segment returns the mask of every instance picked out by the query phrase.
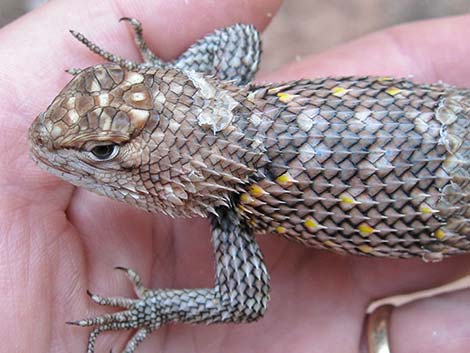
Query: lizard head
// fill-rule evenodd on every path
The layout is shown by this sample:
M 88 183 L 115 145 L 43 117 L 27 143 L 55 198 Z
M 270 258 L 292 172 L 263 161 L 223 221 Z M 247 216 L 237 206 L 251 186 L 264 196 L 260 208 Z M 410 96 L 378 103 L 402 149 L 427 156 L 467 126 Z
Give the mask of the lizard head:
M 142 181 L 135 177 L 145 160 L 144 144 L 140 143 L 144 127 L 159 123 L 154 100 L 145 80 L 145 74 L 126 70 L 115 64 L 102 64 L 82 70 L 67 84 L 46 110 L 35 119 L 29 130 L 29 136 L 32 157 L 44 169 L 74 184 L 111 197 L 133 203 L 146 209 L 148 193 Z
M 76 185 L 115 199 L 121 200 L 152 212 L 161 212 L 174 216 L 206 215 L 216 207 L 230 202 L 230 195 L 238 183 L 245 182 L 254 169 L 234 159 L 233 155 L 246 155 L 252 160 L 257 159 L 238 143 L 245 137 L 232 123 L 237 103 L 231 96 L 232 92 L 216 88 L 211 81 L 194 74 L 185 74 L 177 70 L 152 68 L 135 71 L 130 71 L 115 64 L 101 64 L 82 70 L 67 84 L 46 110 L 37 117 L 30 128 L 29 137 L 33 159 L 42 167 L 53 174 Z

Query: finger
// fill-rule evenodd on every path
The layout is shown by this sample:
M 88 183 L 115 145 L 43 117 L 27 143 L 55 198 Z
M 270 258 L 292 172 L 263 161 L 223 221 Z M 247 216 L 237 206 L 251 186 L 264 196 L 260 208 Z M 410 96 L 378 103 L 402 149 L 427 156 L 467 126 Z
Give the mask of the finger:
M 468 339 L 470 336 L 470 326 L 468 322 L 470 315 L 470 307 L 468 303 L 469 294 L 466 290 L 418 301 L 405 306 L 394 309 L 391 316 L 389 334 L 391 351 L 399 353 L 425 352 L 429 353 L 450 352 L 467 352 L 469 343 Z
M 261 80 L 274 81 L 313 77 L 336 75 L 381 75 L 404 76 L 412 75 L 418 81 L 434 82 L 440 80 L 457 85 L 466 86 L 470 85 L 470 61 L 466 59 L 470 56 L 470 43 L 468 39 L 468 29 L 470 25 L 470 15 L 417 22 L 395 27 L 371 34 L 320 54 L 307 57 L 299 62 L 289 64 L 274 73 L 264 76 Z

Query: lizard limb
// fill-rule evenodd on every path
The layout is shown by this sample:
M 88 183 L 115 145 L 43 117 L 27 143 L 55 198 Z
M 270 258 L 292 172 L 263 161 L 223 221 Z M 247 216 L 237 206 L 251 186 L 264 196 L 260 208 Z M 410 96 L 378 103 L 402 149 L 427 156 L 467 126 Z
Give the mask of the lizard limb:
M 201 323 L 250 322 L 261 318 L 265 311 L 269 297 L 269 278 L 262 254 L 250 230 L 240 219 L 233 209 L 219 209 L 220 217 L 212 217 L 212 239 L 215 251 L 216 265 L 216 276 L 214 288 L 192 289 L 165 289 L 151 290 L 143 287 L 140 278 L 134 271 L 122 268 L 133 284 L 138 299 L 130 299 L 118 297 L 107 298 L 91 294 L 91 298 L 96 304 L 123 307 L 124 311 L 76 321 L 68 323 L 83 327 L 96 326 L 89 336 L 87 353 L 93 353 L 97 336 L 104 331 L 123 329 L 137 329 L 136 333 L 128 342 L 125 353 L 132 353 L 147 335 L 162 325 L 171 322 Z

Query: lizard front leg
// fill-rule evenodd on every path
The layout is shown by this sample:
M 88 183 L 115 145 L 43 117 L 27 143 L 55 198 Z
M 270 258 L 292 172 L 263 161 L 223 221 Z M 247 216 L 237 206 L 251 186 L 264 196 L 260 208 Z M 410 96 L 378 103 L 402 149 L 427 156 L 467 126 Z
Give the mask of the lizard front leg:
M 96 339 L 100 333 L 108 330 L 137 329 L 136 333 L 128 342 L 124 352 L 132 353 L 147 335 L 165 323 L 175 322 L 196 323 L 221 323 L 226 322 L 235 323 L 255 321 L 263 316 L 269 299 L 269 276 L 260 250 L 251 231 L 239 217 L 234 209 L 218 208 L 219 216 L 212 216 L 212 239 L 215 251 L 216 269 L 215 287 L 211 288 L 178 290 L 172 289 L 149 290 L 144 287 L 138 275 L 133 270 L 118 268 L 125 271 L 133 283 L 138 299 L 132 299 L 117 297 L 103 297 L 92 294 L 91 299 L 98 304 L 126 308 L 124 311 L 76 321 L 69 323 L 81 326 L 95 326 L 94 330 L 90 333 L 87 353 L 93 353 Z
M 261 40 L 258 32 L 253 25 L 243 24 L 237 24 L 216 30 L 197 41 L 174 61 L 165 61 L 156 56 L 149 48 L 143 36 L 142 24 L 136 19 L 124 17 L 119 21 L 126 21 L 131 25 L 134 32 L 134 40 L 143 59 L 143 63 L 132 61 L 106 51 L 79 32 L 70 29 L 72 35 L 89 49 L 106 60 L 117 64 L 129 70 L 137 70 L 151 67 L 160 68 L 170 67 L 185 71 L 195 71 L 206 75 L 213 76 L 219 80 L 230 81 L 234 84 L 244 85 L 253 80 L 259 66 L 261 51 Z M 70 69 L 68 73 L 75 74 L 80 73 L 79 69 Z

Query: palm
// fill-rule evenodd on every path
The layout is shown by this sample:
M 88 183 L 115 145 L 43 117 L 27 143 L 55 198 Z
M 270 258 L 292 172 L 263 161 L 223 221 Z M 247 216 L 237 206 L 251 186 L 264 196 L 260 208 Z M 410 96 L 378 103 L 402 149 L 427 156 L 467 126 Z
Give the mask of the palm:
M 204 287 L 213 285 L 213 262 L 208 225 L 203 220 L 174 220 L 149 214 L 72 187 L 37 169 L 28 158 L 26 130 L 34 115 L 43 109 L 61 83 L 57 78 L 61 69 L 54 68 L 53 61 L 49 70 L 13 73 L 18 64 L 14 60 L 26 60 L 30 56 L 20 48 L 15 58 L 0 55 L 7 81 L 0 98 L 4 113 L 0 118 L 0 126 L 4 132 L 0 142 L 0 286 L 1 340 L 7 351 L 32 352 L 61 351 L 84 351 L 88 330 L 65 325 L 64 322 L 103 312 L 107 309 L 94 305 L 85 294 L 86 289 L 105 295 L 134 296 L 124 275 L 111 269 L 115 266 L 127 266 L 136 270 L 148 287 Z M 415 290 L 443 283 L 468 271 L 470 257 L 461 257 L 438 264 L 424 264 L 419 261 L 399 261 L 342 257 L 305 248 L 272 236 L 259 238 L 272 278 L 272 299 L 266 317 L 258 323 L 243 325 L 190 326 L 178 325 L 162 328 L 145 341 L 139 351 L 194 352 L 257 352 L 263 350 L 271 352 L 356 352 L 361 333 L 365 306 L 371 300 L 384 295 Z M 393 348 L 398 352 L 439 352 L 465 352 L 469 343 L 468 320 L 470 312 L 467 293 L 458 293 L 451 296 L 429 300 L 397 311 L 392 328 L 400 339 Z M 127 337 L 123 332 L 100 337 L 96 352 L 108 351 L 110 347 L 120 348 Z M 21 30 L 2 32 L 0 43 L 13 46 Z M 73 64 L 73 58 L 61 58 L 61 67 Z M 305 67 L 292 70 L 305 76 L 312 76 Z M 48 76 L 53 71 L 55 76 L 51 83 L 36 78 Z M 459 83 L 470 82 L 470 78 L 454 75 Z M 46 58 L 50 51 L 38 49 L 38 53 Z M 454 33 L 461 33 L 458 28 L 467 24 L 458 22 Z M 324 65 L 324 74 L 333 73 L 331 68 Z M 46 88 L 45 95 L 30 95 Z M 145 14 L 131 14 L 146 21 Z M 119 16 L 112 16 L 110 27 Z

